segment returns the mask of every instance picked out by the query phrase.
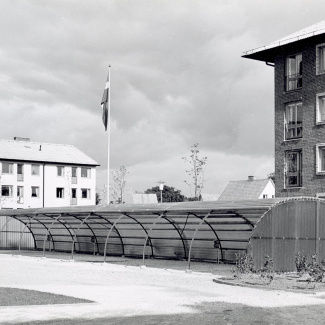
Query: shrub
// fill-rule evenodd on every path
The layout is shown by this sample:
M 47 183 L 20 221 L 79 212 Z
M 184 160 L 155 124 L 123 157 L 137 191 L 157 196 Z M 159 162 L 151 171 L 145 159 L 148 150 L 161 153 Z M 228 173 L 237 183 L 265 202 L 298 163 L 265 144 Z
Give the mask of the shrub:
M 242 254 L 236 254 L 236 269 L 235 271 L 237 275 L 244 274 L 255 273 L 254 265 L 252 256 L 250 255 L 245 254 L 241 255 Z
M 296 270 L 299 275 L 303 275 L 302 274 L 307 272 L 307 266 L 308 268 L 307 261 L 307 257 L 303 255 L 299 252 L 295 254 L 295 262 Z
M 317 256 L 315 253 L 312 257 L 312 261 L 311 263 L 307 265 L 307 272 L 311 278 L 312 282 L 322 282 L 325 275 L 325 270 L 324 265 L 325 267 L 325 260 L 321 261 L 321 265 L 320 265 L 316 262 L 316 258 Z
M 264 259 L 264 263 L 263 265 L 257 272 L 261 277 L 267 279 L 270 283 L 274 278 L 274 263 L 272 259 L 267 255 L 266 255 Z

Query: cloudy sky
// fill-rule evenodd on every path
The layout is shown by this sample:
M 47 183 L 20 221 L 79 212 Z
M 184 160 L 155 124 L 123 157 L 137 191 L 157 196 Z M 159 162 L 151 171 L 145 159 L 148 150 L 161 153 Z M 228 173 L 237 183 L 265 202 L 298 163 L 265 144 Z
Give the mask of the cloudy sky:
M 228 181 L 246 179 L 249 174 L 263 179 L 274 170 L 273 69 L 261 62 L 241 58 L 242 52 L 262 46 L 324 19 L 325 2 L 310 0 L 285 1 L 281 0 L 128 0 L 0 0 L 0 139 L 11 139 L 15 136 L 28 137 L 37 142 L 73 144 L 99 163 L 97 184 L 100 188 L 106 183 L 107 153 L 107 135 L 101 120 L 101 101 L 109 65 L 111 65 L 111 144 L 110 167 L 112 171 L 122 165 L 128 169 L 127 186 L 140 192 L 157 185 L 158 180 L 164 180 L 166 184 L 181 190 L 183 194 L 190 195 L 190 189 L 183 181 L 189 179 L 185 171 L 188 167 L 181 158 L 189 155 L 191 146 L 199 142 L 200 155 L 209 157 L 205 172 L 205 193 L 221 193 Z

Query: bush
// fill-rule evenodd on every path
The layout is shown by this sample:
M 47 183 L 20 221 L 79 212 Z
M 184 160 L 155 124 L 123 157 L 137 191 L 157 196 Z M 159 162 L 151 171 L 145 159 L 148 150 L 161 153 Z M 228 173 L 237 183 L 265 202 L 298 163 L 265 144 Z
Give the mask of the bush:
M 307 257 L 303 255 L 302 256 L 300 252 L 299 251 L 296 255 L 295 253 L 295 260 L 296 270 L 299 275 L 303 275 L 302 274 L 307 272 Z

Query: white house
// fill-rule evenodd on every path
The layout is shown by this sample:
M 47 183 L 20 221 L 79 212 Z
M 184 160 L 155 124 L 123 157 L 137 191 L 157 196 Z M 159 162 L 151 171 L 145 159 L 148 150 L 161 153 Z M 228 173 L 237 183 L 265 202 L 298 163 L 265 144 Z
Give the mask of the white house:
M 0 181 L 1 189 L 0 204 L 1 208 L 13 208 L 11 209 L 23 208 L 54 207 L 76 205 L 94 205 L 96 201 L 96 168 L 99 164 L 75 147 L 71 145 L 32 142 L 27 138 L 14 138 L 14 140 L 0 140 Z
M 275 187 L 273 182 L 271 178 L 257 180 L 254 176 L 248 176 L 247 180 L 234 181 L 230 181 L 224 190 L 219 197 L 219 201 L 239 200 L 243 200 L 273 198 L 275 197 Z

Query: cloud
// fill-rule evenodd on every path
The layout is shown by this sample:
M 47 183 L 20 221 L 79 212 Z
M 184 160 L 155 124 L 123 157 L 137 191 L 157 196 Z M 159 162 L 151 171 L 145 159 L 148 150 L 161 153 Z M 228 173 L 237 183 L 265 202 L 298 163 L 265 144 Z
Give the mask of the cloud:
M 191 145 L 198 142 L 209 159 L 206 174 L 210 191 L 220 191 L 227 181 L 253 174 L 261 178 L 273 170 L 273 69 L 260 62 L 244 59 L 240 56 L 245 51 L 261 46 L 323 19 L 324 4 L 313 5 L 310 0 L 297 0 L 294 7 L 290 2 L 265 0 L 262 7 L 257 0 L 240 1 L 236 0 L 183 0 L 175 1 L 121 0 L 19 1 L 2 0 L 0 16 L 0 107 L 2 114 L 0 125 L 0 137 L 8 139 L 17 136 L 31 137 L 35 141 L 74 144 L 101 164 L 97 183 L 104 184 L 107 153 L 107 135 L 102 124 L 100 103 L 109 66 L 111 63 L 111 154 L 110 165 L 113 170 L 123 164 L 130 169 L 130 182 L 135 189 L 144 189 L 154 186 L 158 179 L 163 178 L 188 192 L 183 185 L 184 166 L 180 158 L 188 152 Z

